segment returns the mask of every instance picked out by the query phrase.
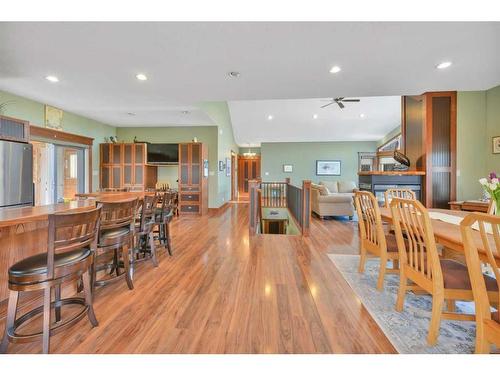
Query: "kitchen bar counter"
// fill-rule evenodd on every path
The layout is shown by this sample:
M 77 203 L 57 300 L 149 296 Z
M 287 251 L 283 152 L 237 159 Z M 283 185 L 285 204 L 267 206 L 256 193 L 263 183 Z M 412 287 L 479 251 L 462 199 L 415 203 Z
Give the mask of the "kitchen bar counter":
M 397 175 L 396 176 L 408 175 L 411 176 L 424 176 L 426 173 L 423 171 L 414 171 L 408 170 L 410 171 L 362 171 L 358 172 L 358 175 L 361 176 L 382 175 L 391 176 Z
M 123 192 L 119 193 L 92 193 L 84 195 L 88 199 L 82 199 L 69 202 L 43 206 L 0 209 L 0 303 L 8 298 L 8 270 L 11 265 L 25 258 L 40 253 L 47 252 L 48 221 L 48 215 L 55 213 L 85 211 L 95 206 L 97 199 L 104 201 L 117 201 L 144 197 L 145 194 L 153 194 L 155 193 L 133 192 Z

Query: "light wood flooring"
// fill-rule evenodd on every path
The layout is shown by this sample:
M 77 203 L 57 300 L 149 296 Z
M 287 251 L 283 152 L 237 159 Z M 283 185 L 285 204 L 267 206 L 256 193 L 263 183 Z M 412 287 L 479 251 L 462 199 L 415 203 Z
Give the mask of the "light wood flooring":
M 357 224 L 347 221 L 313 219 L 310 238 L 271 235 L 248 237 L 248 205 L 243 203 L 233 203 L 220 212 L 202 217 L 177 217 L 172 225 L 174 254 L 171 258 L 162 251 L 159 267 L 155 268 L 149 262 L 139 265 L 134 279 L 135 289 L 131 292 L 122 281 L 101 288 L 96 291 L 94 304 L 99 326 L 93 329 L 87 319 L 51 339 L 51 352 L 56 353 L 395 353 L 393 347 L 327 256 L 331 253 L 358 254 Z M 41 343 L 10 344 L 9 353 L 37 353 L 41 351 Z M 0 323 L 3 334 L 4 318 Z

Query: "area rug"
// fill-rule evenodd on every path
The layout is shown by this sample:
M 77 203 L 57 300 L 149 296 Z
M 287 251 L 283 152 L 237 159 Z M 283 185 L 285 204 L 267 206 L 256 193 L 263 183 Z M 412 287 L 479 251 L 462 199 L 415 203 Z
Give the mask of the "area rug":
M 410 354 L 460 354 L 473 353 L 475 345 L 475 323 L 471 322 L 444 320 L 441 321 L 440 334 L 436 346 L 428 346 L 426 342 L 431 315 L 432 301 L 431 296 L 415 295 L 411 291 L 407 293 L 403 312 L 396 312 L 395 306 L 399 284 L 399 276 L 394 274 L 386 275 L 383 291 L 377 291 L 376 286 L 380 261 L 376 259 L 367 259 L 364 274 L 358 273 L 359 255 L 342 255 L 332 254 L 328 256 L 338 269 L 395 348 L 399 353 Z M 473 303 L 457 301 L 457 312 L 473 313 L 474 309 Z

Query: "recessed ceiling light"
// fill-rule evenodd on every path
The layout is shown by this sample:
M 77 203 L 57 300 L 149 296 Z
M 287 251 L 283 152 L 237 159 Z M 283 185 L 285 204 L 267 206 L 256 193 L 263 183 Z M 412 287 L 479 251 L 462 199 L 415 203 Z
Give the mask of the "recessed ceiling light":
M 341 71 L 341 68 L 338 66 L 334 66 L 330 69 L 330 73 L 337 73 Z
M 448 61 L 444 61 L 446 62 L 442 62 L 435 67 L 438 69 L 445 69 L 451 66 L 452 64 L 452 62 Z
M 136 114 L 132 112 L 127 112 L 127 115 L 132 116 L 136 116 Z
M 191 112 L 188 112 L 190 111 L 184 110 L 183 109 L 182 114 L 187 115 Z
M 228 76 L 232 78 L 239 78 L 240 76 L 240 72 L 234 71 L 232 71 L 228 73 Z
M 146 75 L 142 73 L 138 73 L 136 76 L 137 79 L 141 81 L 146 81 L 148 79 Z
M 273 120 L 274 116 L 272 115 L 268 115 L 267 118 L 269 120 Z
M 361 113 L 360 116 L 360 118 L 365 118 L 365 114 L 363 113 Z
M 51 75 L 49 75 L 45 77 L 47 80 L 54 83 L 59 82 L 59 81 L 58 77 Z
M 313 119 L 317 119 L 318 117 L 318 115 L 317 114 L 313 114 Z

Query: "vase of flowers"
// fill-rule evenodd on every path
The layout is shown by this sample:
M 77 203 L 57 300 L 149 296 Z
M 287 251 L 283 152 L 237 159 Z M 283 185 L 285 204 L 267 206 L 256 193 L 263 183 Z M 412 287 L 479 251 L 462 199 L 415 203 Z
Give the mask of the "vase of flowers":
M 500 183 L 498 178 L 495 172 L 491 172 L 487 178 L 483 178 L 479 180 L 479 181 L 482 186 L 484 190 L 490 197 L 494 203 L 496 208 L 496 215 L 500 215 Z

